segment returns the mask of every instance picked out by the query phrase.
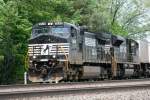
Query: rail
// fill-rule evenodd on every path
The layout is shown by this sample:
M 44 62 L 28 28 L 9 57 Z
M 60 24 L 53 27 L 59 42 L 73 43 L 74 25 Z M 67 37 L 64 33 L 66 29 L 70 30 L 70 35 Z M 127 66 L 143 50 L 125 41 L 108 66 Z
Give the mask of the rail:
M 41 84 L 31 85 L 12 85 L 6 86 L 8 85 L 2 86 L 0 86 L 0 100 L 30 100 L 29 98 L 32 97 L 32 99 L 35 98 L 33 97 L 38 98 L 41 100 L 40 98 L 51 96 L 53 97 L 54 96 L 62 95 L 66 96 L 68 94 L 72 94 L 89 93 L 89 92 L 93 93 L 98 91 L 99 93 L 101 92 L 108 91 L 112 92 L 113 91 L 125 91 L 126 89 L 130 90 L 133 89 L 137 90 L 138 89 L 150 89 L 150 79 L 141 79 L 139 80 L 126 80 L 114 81 L 110 81 L 92 82 L 81 82 L 69 83 L 51 84 L 45 84 L 39 85 Z
M 131 85 L 129 86 L 142 85 L 150 85 L 150 79 L 136 79 L 138 80 L 134 79 L 136 80 L 111 80 L 105 81 L 89 82 L 75 82 L 67 83 L 63 83 L 53 84 L 55 83 L 47 84 L 37 84 L 21 85 L 4 85 L 0 86 L 0 94 L 6 92 L 25 91 L 31 91 L 35 90 L 33 91 L 40 90 L 45 90 L 60 89 L 68 89 L 75 88 L 77 89 L 80 88 L 78 89 L 83 88 L 90 88 L 88 87 L 93 88 L 91 87 L 95 88 L 94 87 L 100 88 L 112 86 L 124 86 Z

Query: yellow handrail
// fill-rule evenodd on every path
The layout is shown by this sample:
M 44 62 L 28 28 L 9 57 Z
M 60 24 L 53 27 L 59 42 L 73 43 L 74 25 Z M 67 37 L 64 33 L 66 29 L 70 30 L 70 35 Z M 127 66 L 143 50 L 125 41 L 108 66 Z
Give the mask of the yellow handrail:
M 60 48 L 62 51 L 63 52 L 64 52 L 66 60 L 66 69 L 68 72 L 68 60 L 69 62 L 67 54 L 65 52 L 64 47 L 63 49 L 61 45 Z

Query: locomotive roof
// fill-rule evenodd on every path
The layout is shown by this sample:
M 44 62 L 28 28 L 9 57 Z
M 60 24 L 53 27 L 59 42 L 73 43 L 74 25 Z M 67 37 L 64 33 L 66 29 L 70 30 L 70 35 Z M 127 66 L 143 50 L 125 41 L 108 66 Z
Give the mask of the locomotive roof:
M 75 25 L 70 23 L 64 22 L 41 22 L 39 23 L 38 23 L 34 25 L 33 24 L 33 28 L 37 27 L 38 26 L 52 26 L 57 25 L 58 26 L 62 26 L 62 25 L 66 27 L 73 27 L 77 29 L 79 28 Z
M 102 33 L 94 33 L 96 34 L 96 38 L 101 39 L 106 39 L 106 40 L 111 38 L 111 36 L 112 34 L 104 32 L 100 32 Z
M 119 40 L 123 41 L 127 40 L 123 37 L 118 35 L 112 35 L 115 37 Z
M 95 33 L 91 32 L 84 32 L 88 35 L 94 36 L 95 34 L 96 38 L 101 39 L 105 39 L 103 40 L 108 39 L 109 39 L 113 36 L 117 38 L 118 40 L 125 41 L 126 39 L 127 38 L 117 35 L 112 35 L 112 33 L 106 32 Z M 63 25 L 65 27 L 73 27 L 78 30 L 81 29 L 79 27 L 73 24 L 65 22 L 42 22 L 38 23 L 32 26 L 34 27 L 31 28 L 35 28 L 39 26 L 52 26 L 56 25 L 60 26 Z M 37 37 L 33 37 L 29 39 L 35 38 Z M 131 41 L 132 39 L 135 43 L 136 41 L 135 42 L 132 38 Z
M 72 27 L 78 30 L 80 29 L 75 25 L 70 23 L 64 22 L 41 22 L 39 23 L 38 23 L 34 25 L 33 25 L 32 29 L 39 27 L 43 27 L 47 26 L 54 27 L 56 25 L 57 26 L 61 26 L 68 27 L 68 28 Z M 47 33 L 43 34 L 33 35 L 33 33 L 29 40 L 35 38 L 36 38 L 43 35 L 50 35 Z
M 125 37 L 118 35 L 113 35 L 110 33 L 103 32 L 99 33 L 85 32 L 86 34 L 91 35 L 95 35 L 97 37 L 95 38 L 102 39 L 110 39 L 112 35 L 113 36 L 117 38 L 117 39 L 121 41 L 125 41 L 127 39 Z

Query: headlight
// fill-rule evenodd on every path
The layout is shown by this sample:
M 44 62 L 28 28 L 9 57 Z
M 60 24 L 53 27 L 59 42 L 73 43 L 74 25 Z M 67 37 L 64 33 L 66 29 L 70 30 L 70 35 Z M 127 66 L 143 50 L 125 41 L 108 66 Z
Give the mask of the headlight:
M 36 57 L 37 56 L 33 56 L 34 60 Z
M 51 56 L 54 58 L 56 58 L 56 55 Z

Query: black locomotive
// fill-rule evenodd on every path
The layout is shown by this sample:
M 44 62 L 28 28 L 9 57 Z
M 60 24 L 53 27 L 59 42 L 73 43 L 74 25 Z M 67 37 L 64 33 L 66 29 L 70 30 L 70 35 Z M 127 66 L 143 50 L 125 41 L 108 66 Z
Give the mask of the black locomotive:
M 60 23 L 55 23 L 43 22 L 37 24 L 33 26 L 31 38 L 30 37 L 28 48 L 29 48 L 28 52 L 29 58 L 29 69 L 28 67 L 29 80 L 33 82 L 58 82 L 62 80 L 71 81 L 76 81 L 84 79 L 113 79 L 120 78 L 118 79 L 126 78 L 130 78 L 134 77 L 135 78 L 143 76 L 148 76 L 144 74 L 147 68 L 148 67 L 142 67 L 139 58 L 139 46 L 137 42 L 131 39 L 121 37 L 117 35 L 113 35 L 110 33 L 101 32 L 97 33 L 86 32 L 84 28 L 68 23 L 64 22 Z

